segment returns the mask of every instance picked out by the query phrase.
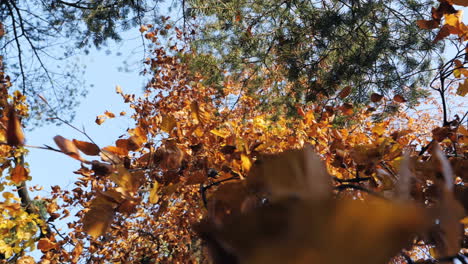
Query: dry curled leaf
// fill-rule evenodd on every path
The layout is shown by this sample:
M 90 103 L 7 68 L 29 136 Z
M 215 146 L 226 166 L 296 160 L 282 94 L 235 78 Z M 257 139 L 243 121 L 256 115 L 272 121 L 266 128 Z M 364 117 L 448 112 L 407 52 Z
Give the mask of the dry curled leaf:
M 10 109 L 8 113 L 7 133 L 7 144 L 11 146 L 17 146 L 24 145 L 25 138 L 24 137 L 24 133 L 23 133 L 21 124 L 15 110 L 14 109 Z

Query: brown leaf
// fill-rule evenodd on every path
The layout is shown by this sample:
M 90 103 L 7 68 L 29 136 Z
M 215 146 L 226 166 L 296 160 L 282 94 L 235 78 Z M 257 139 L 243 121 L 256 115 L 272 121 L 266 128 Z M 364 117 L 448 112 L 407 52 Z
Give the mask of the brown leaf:
M 61 136 L 58 135 L 53 138 L 56 144 L 62 152 L 63 153 L 70 156 L 71 157 L 81 161 L 83 161 L 83 160 L 80 155 L 77 148 L 72 141 L 69 140 Z
M 82 220 L 83 226 L 83 230 L 88 234 L 94 238 L 96 238 L 102 235 L 106 232 L 113 220 L 115 212 L 117 205 L 115 202 L 111 201 L 103 195 L 98 193 L 98 195 L 91 202 L 90 208 L 85 214 Z
M 18 118 L 14 109 L 10 109 L 8 113 L 7 134 L 7 144 L 11 146 L 17 146 L 24 145 L 25 138 L 23 133 L 21 124 Z
M 416 23 L 417 24 L 419 28 L 424 29 L 433 29 L 438 28 L 440 23 L 438 21 L 434 20 L 417 20 Z
M 286 151 L 280 154 L 263 156 L 259 161 L 254 164 L 249 173 L 247 179 L 247 183 L 251 188 L 269 193 L 276 198 L 293 196 L 298 197 L 313 197 L 317 198 L 324 197 L 328 197 L 331 193 L 331 178 L 328 173 L 319 157 L 313 152 L 311 147 L 308 146 L 301 150 L 294 150 Z
M 50 239 L 46 238 L 42 238 L 38 241 L 37 248 L 43 252 L 46 252 L 51 250 L 57 248 L 57 244 L 51 241 Z
M 119 186 L 123 188 L 126 192 L 130 192 L 131 193 L 136 192 L 141 185 L 142 179 L 142 175 L 134 172 L 132 173 L 127 170 L 123 165 L 118 165 L 117 168 L 117 172 L 113 174 L 112 174 L 110 178 Z
M 115 118 L 115 114 L 106 110 L 104 113 L 107 117 L 111 118 Z
M 338 108 L 341 110 L 344 115 L 352 115 L 354 111 L 353 110 L 353 105 L 348 103 L 345 103 Z
M 384 96 L 376 93 L 372 93 L 371 96 L 371 101 L 375 103 L 381 101 L 383 97 Z
M 352 91 L 351 86 L 347 86 L 343 89 L 342 89 L 338 95 L 338 97 L 340 97 L 342 99 L 346 98 L 351 92 Z
M 76 147 L 85 154 L 87 155 L 96 156 L 94 155 L 99 155 L 100 150 L 98 146 L 94 144 L 89 142 L 81 141 L 74 139 L 73 138 L 73 142 Z
M 398 94 L 394 96 L 393 100 L 399 103 L 404 103 L 408 101 L 401 95 Z
M 433 43 L 435 43 L 449 36 L 450 34 L 450 26 L 448 25 L 444 25 L 440 30 L 433 41 Z
M 12 170 L 11 175 L 11 179 L 15 184 L 19 184 L 28 179 L 28 171 L 22 166 L 18 164 L 17 164 L 15 168 Z
M 95 119 L 96 124 L 101 125 L 103 122 L 104 124 L 105 118 L 101 117 L 97 116 L 99 117 L 96 117 L 96 121 Z

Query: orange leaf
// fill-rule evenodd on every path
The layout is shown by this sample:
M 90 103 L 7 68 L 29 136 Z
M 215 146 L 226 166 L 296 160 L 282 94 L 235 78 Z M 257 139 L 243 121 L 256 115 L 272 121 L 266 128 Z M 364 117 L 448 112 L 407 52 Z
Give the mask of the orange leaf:
M 107 151 L 120 156 L 126 156 L 128 154 L 128 150 L 125 148 L 113 146 L 108 146 L 103 148 L 103 150 Z
M 102 117 L 98 117 L 100 116 L 96 117 L 96 118 L 95 122 L 99 125 L 100 125 L 106 120 Z
M 7 141 L 8 145 L 12 146 L 16 146 L 23 145 L 24 143 L 24 135 L 22 129 L 21 124 L 18 118 L 14 109 L 11 109 L 8 114 L 7 133 Z
M 27 180 L 28 176 L 28 171 L 22 166 L 18 164 L 12 171 L 11 174 L 11 179 L 15 184 L 19 184 L 24 181 Z
M 115 114 L 106 110 L 104 113 L 107 117 L 111 118 L 115 118 Z
M 349 115 L 353 114 L 354 110 L 353 112 L 353 105 L 348 103 L 344 103 L 343 105 L 338 108 L 342 111 L 343 115 Z
M 94 156 L 95 155 L 99 155 L 100 150 L 98 146 L 94 144 L 89 142 L 81 141 L 74 139 L 73 138 L 73 142 L 76 147 L 85 154 L 88 155 Z
M 56 144 L 62 152 L 63 153 L 70 156 L 71 157 L 81 161 L 83 161 L 83 159 L 81 158 L 77 148 L 72 141 L 69 140 L 63 137 L 58 135 L 53 138 Z
M 46 238 L 42 238 L 38 241 L 37 248 L 43 252 L 46 252 L 51 250 L 57 247 L 57 244 L 51 241 L 50 239 Z

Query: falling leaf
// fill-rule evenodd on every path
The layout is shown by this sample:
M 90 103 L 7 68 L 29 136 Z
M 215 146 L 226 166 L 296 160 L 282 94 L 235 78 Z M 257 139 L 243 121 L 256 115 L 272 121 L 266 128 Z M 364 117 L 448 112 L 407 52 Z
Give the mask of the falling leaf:
M 379 136 L 383 135 L 385 132 L 387 128 L 386 129 L 386 124 L 384 123 L 378 123 L 380 124 L 375 124 L 373 128 L 371 129 L 372 133 L 374 133 L 378 135 Z
M 197 101 L 193 101 L 190 105 L 191 112 L 192 118 L 201 124 L 205 124 L 209 120 L 209 116 L 207 112 L 202 108 L 200 106 L 198 102 Z
M 338 108 L 342 111 L 343 115 L 352 115 L 354 111 L 353 110 L 353 105 L 348 103 L 345 103 Z
M 243 154 L 241 154 L 241 162 L 243 170 L 247 172 L 249 171 L 252 165 L 252 162 L 251 162 L 249 157 L 247 155 Z
M 99 117 L 96 117 L 95 122 L 96 124 L 101 125 L 103 122 L 104 124 L 105 118 L 101 117 L 97 116 Z
M 118 165 L 117 168 L 117 172 L 116 172 L 110 176 L 111 180 L 113 180 L 117 185 L 121 187 L 127 192 L 136 192 L 139 187 L 140 187 L 142 178 L 140 177 L 141 175 L 134 173 L 129 172 L 123 165 Z
M 450 30 L 449 25 L 444 25 L 440 30 L 433 41 L 433 43 L 435 43 L 449 36 L 450 34 Z
M 84 161 L 79 154 L 78 150 L 74 143 L 71 141 L 63 137 L 58 135 L 53 138 L 56 144 L 62 152 L 63 153 L 70 156 L 71 157 L 81 161 Z
M 98 146 L 94 144 L 89 142 L 81 141 L 74 139 L 73 138 L 73 143 L 78 149 L 84 153 L 84 154 L 93 156 L 98 155 L 99 155 L 100 150 Z
M 408 101 L 401 95 L 398 94 L 394 96 L 393 100 L 399 103 L 403 103 Z
M 82 220 L 83 226 L 83 230 L 88 234 L 94 238 L 96 238 L 102 235 L 106 232 L 113 220 L 115 212 L 117 205 L 115 202 L 111 201 L 107 198 L 101 194 L 99 194 L 91 201 L 90 208 L 85 214 Z
M 18 146 L 23 145 L 25 140 L 20 121 L 19 120 L 14 109 L 10 109 L 8 113 L 7 134 L 7 144 L 11 146 Z
M 342 89 L 338 95 L 338 97 L 340 97 L 342 99 L 346 98 L 351 92 L 352 88 L 351 90 L 351 86 L 347 86 L 343 89 Z
M 416 23 L 417 24 L 419 28 L 424 29 L 433 29 L 438 28 L 440 23 L 438 21 L 432 20 L 417 20 Z
M 448 0 L 448 4 L 449 3 L 453 5 L 468 6 L 468 0 Z
M 384 96 L 376 93 L 372 93 L 371 96 L 371 101 L 375 103 L 381 101 L 383 97 Z
M 154 204 L 158 202 L 159 198 L 158 193 L 159 185 L 157 181 L 154 181 L 153 183 L 153 187 L 151 189 L 149 197 L 149 202 Z
M 11 174 L 11 179 L 15 184 L 19 184 L 28 179 L 28 171 L 22 166 L 18 164 L 12 171 Z
M 167 133 L 170 133 L 176 126 L 176 122 L 175 118 L 171 115 L 166 115 L 162 117 L 162 120 L 160 126 L 161 130 Z
M 466 80 L 462 83 L 460 83 L 456 93 L 457 93 L 457 95 L 461 96 L 465 96 L 468 92 L 468 80 Z
M 260 158 L 258 162 L 252 167 L 247 178 L 247 182 L 249 186 L 254 189 L 271 193 L 276 198 L 291 196 L 302 197 L 328 197 L 331 192 L 331 186 L 330 177 L 321 160 L 312 150 L 310 145 L 301 150 L 294 150 L 286 151 L 280 154 L 272 155 L 266 155 Z
M 57 248 L 57 244 L 51 241 L 50 239 L 46 238 L 42 238 L 38 241 L 37 248 L 43 252 L 46 252 L 51 250 Z
M 106 110 L 104 113 L 107 117 L 111 118 L 115 118 L 115 114 Z

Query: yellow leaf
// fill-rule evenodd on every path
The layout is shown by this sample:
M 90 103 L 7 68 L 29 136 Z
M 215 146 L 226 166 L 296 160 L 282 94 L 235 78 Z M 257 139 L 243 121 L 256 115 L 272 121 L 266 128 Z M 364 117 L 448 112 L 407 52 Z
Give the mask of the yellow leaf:
M 241 157 L 242 167 L 244 171 L 249 171 L 252 165 L 252 161 L 251 163 L 250 159 L 247 155 L 243 154 L 241 154 Z
M 167 133 L 169 133 L 174 129 L 172 128 L 176 127 L 176 122 L 175 118 L 171 115 L 166 115 L 162 117 L 162 121 L 160 125 L 161 130 Z
M 123 165 L 118 165 L 117 168 L 117 172 L 111 175 L 111 180 L 113 180 L 117 185 L 121 187 L 127 192 L 136 192 L 140 186 L 141 184 L 141 179 L 139 174 L 129 172 Z
M 227 129 L 212 129 L 214 130 L 209 131 L 213 134 L 223 138 L 227 138 L 231 133 L 232 132 L 225 130 Z
M 373 128 L 372 129 L 372 133 L 374 133 L 378 135 L 379 136 L 380 136 L 384 134 L 386 130 L 386 124 L 382 123 L 378 123 L 380 124 L 375 124 Z
M 462 83 L 460 83 L 456 93 L 457 93 L 457 95 L 461 96 L 465 96 L 468 92 L 468 80 L 466 80 Z
M 157 181 L 155 181 L 154 180 L 152 190 L 151 188 L 149 199 L 150 203 L 157 203 L 159 199 L 159 197 L 157 193 L 158 191 L 159 185 Z
M 106 110 L 104 113 L 107 117 L 111 118 L 115 118 L 115 114 Z

